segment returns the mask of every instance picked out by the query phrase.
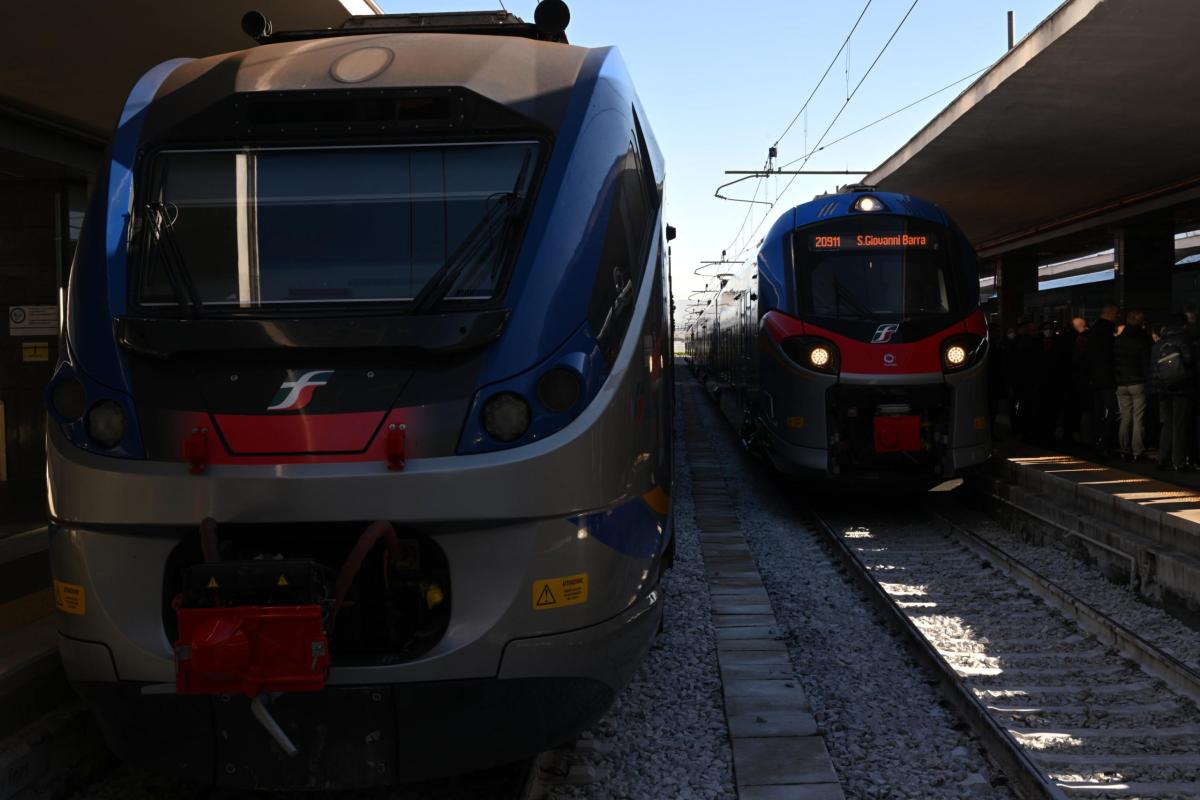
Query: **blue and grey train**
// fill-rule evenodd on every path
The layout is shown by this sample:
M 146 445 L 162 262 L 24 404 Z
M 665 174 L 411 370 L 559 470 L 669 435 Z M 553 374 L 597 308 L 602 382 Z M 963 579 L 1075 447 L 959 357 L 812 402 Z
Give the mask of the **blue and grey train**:
M 601 716 L 637 668 L 662 623 L 661 576 L 672 560 L 670 314 L 662 208 L 664 161 L 617 50 L 570 46 L 563 3 L 544 0 L 533 24 L 504 13 L 354 17 L 334 31 L 275 32 L 259 14 L 243 24 L 258 44 L 242 52 L 162 63 L 142 76 L 128 97 L 92 198 L 69 286 L 62 358 L 47 389 L 51 550 L 60 650 L 68 677 L 95 711 L 110 745 L 122 758 L 199 782 L 246 788 L 366 787 L 419 779 L 520 759 L 571 738 Z

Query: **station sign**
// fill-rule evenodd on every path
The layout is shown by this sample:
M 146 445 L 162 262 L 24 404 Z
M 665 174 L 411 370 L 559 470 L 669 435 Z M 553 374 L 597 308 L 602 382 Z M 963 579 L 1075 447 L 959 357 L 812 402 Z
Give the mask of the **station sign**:
M 58 305 L 25 305 L 8 307 L 9 336 L 58 336 L 60 324 Z
M 937 239 L 926 234 L 892 233 L 828 234 L 814 234 L 809 237 L 809 249 L 814 252 L 827 251 L 899 250 L 918 249 L 937 249 Z

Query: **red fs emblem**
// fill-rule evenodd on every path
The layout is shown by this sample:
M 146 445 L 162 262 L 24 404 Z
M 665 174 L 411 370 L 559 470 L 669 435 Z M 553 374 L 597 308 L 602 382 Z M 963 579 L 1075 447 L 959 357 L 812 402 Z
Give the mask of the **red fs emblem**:
M 886 323 L 879 326 L 871 339 L 871 343 L 876 344 L 890 343 L 893 339 L 894 335 L 898 332 L 899 325 L 894 323 Z

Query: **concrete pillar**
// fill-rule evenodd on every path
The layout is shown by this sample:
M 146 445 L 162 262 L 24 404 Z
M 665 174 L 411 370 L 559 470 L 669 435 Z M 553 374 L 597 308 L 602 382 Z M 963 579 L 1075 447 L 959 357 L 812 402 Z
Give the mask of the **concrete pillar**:
M 1036 293 L 1038 289 L 1038 260 L 1036 250 L 1021 250 L 1005 253 L 996 259 L 996 286 L 999 300 L 1000 324 L 1003 330 L 1016 326 L 1018 320 L 1023 314 L 1024 299 L 1026 295 Z
M 1149 215 L 1129 220 L 1116 230 L 1114 239 L 1117 300 L 1123 311 L 1140 308 L 1146 312 L 1147 320 L 1153 324 L 1163 323 L 1171 312 L 1180 310 L 1172 306 L 1172 281 L 1175 258 L 1173 221 L 1169 215 Z

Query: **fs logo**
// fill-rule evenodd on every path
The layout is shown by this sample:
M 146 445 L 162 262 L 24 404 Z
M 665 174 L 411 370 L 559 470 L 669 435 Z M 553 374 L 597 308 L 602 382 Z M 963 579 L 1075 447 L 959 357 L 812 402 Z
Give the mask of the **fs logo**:
M 334 370 L 310 370 L 303 372 L 295 381 L 284 381 L 280 386 L 267 410 L 272 411 L 299 410 L 304 409 L 309 403 L 316 388 L 326 385 L 334 374 Z
M 890 343 L 893 339 L 894 335 L 898 332 L 899 325 L 894 323 L 886 323 L 879 326 L 871 339 L 871 343 L 876 344 Z

